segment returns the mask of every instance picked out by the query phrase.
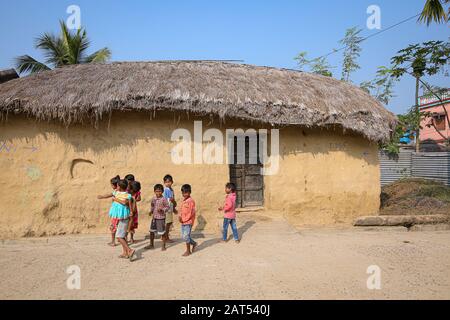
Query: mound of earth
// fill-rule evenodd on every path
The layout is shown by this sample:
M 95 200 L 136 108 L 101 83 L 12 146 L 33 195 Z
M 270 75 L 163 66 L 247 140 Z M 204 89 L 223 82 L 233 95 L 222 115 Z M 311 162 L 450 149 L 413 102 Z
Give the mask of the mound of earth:
M 445 214 L 450 215 L 450 187 L 438 182 L 430 180 L 413 178 L 399 180 L 382 188 L 381 197 L 381 202 L 380 215 L 417 215 L 440 214 Z

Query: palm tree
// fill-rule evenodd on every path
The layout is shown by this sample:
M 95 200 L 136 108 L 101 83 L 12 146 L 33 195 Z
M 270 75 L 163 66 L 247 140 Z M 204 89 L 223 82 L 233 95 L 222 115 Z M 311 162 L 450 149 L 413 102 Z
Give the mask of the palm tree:
M 80 27 L 75 34 L 70 33 L 64 22 L 60 20 L 61 33 L 58 37 L 50 33 L 45 33 L 36 39 L 35 47 L 44 51 L 45 63 L 40 62 L 28 55 L 20 56 L 16 58 L 16 67 L 19 73 L 35 73 L 60 67 L 66 65 L 78 64 L 96 62 L 105 62 L 109 60 L 111 55 L 111 51 L 105 47 L 89 55 L 86 54 L 86 50 L 89 48 L 90 42 L 87 37 L 85 29 Z
M 441 23 L 442 22 L 447 22 L 450 15 L 450 6 L 449 8 L 447 14 L 445 10 L 444 5 L 450 3 L 450 0 L 427 0 L 418 21 L 426 23 L 428 27 L 431 22 Z

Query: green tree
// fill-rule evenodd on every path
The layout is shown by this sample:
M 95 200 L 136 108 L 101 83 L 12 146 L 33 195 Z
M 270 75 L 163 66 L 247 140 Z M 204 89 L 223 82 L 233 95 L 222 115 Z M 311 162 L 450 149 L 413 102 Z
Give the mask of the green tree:
M 428 27 L 433 21 L 437 23 L 447 22 L 449 18 L 450 14 L 450 5 L 446 14 L 444 6 L 449 4 L 450 0 L 427 0 L 422 11 L 418 21 L 424 23 L 426 23 Z
M 332 77 L 332 74 L 331 69 L 333 68 L 328 62 L 325 57 L 320 57 L 313 59 L 309 60 L 307 57 L 307 52 L 303 51 L 298 54 L 298 55 L 293 59 L 297 61 L 297 65 L 300 70 L 302 70 L 306 67 L 308 67 L 311 72 L 317 74 L 325 76 Z
M 392 67 L 389 71 L 394 78 L 398 79 L 402 77 L 406 74 L 411 75 L 415 80 L 415 92 L 414 103 L 415 113 L 420 115 L 419 104 L 419 94 L 420 84 L 426 87 L 442 102 L 440 95 L 436 94 L 422 78 L 425 76 L 432 76 L 442 71 L 448 66 L 450 57 L 450 45 L 448 42 L 438 41 L 429 41 L 421 44 L 417 44 L 411 45 L 406 48 L 399 51 L 397 55 L 392 58 L 391 57 Z M 450 126 L 450 121 L 446 110 L 443 105 L 444 112 Z M 419 140 L 417 137 L 416 142 L 416 151 L 419 152 Z M 420 129 L 418 126 L 417 136 L 418 138 Z
M 45 58 L 45 63 L 37 61 L 32 57 L 28 55 L 20 56 L 16 58 L 16 67 L 19 73 L 35 73 L 60 67 L 66 65 L 78 64 L 96 62 L 105 62 L 110 59 L 111 53 L 109 49 L 105 47 L 89 55 L 85 54 L 90 45 L 90 41 L 87 37 L 85 29 L 83 28 L 78 29 L 75 33 L 71 33 L 63 21 L 60 21 L 61 34 L 58 37 L 51 33 L 45 33 L 36 39 L 35 48 L 43 50 Z
M 416 135 L 416 139 L 420 128 L 420 122 L 421 116 L 416 109 L 414 105 L 404 114 L 397 115 L 398 122 L 390 140 L 386 143 L 381 145 L 381 148 L 391 154 L 398 154 L 399 150 L 400 143 L 400 139 L 408 132 L 413 135 Z
M 350 77 L 351 73 L 361 68 L 360 67 L 357 62 L 357 58 L 358 59 L 362 50 L 360 44 L 363 39 L 364 38 L 359 35 L 363 29 L 358 29 L 357 27 L 353 27 L 346 30 L 344 38 L 338 42 L 344 46 L 343 60 L 341 80 L 350 81 Z
M 396 79 L 391 76 L 391 70 L 383 66 L 378 68 L 375 79 L 369 81 L 365 81 L 360 84 L 360 88 L 364 90 L 375 98 L 382 103 L 387 104 L 389 103 L 390 99 L 394 97 L 394 93 L 393 89 Z

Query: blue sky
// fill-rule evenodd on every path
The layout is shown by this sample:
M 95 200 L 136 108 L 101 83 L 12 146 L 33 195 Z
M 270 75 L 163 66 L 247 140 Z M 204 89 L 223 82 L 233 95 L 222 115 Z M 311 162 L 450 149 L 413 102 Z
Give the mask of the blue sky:
M 0 50 L 0 69 L 12 67 L 16 56 L 27 53 L 40 60 L 43 56 L 33 48 L 33 38 L 46 31 L 58 31 L 58 19 L 67 19 L 66 8 L 73 3 L 81 8 L 81 21 L 92 41 L 92 50 L 107 46 L 112 50 L 112 61 L 160 60 L 165 59 L 241 59 L 250 64 L 292 68 L 296 67 L 294 58 L 299 51 L 308 51 L 311 58 L 321 56 L 339 47 L 338 40 L 342 38 L 346 29 L 353 26 L 362 27 L 364 37 L 378 31 L 366 29 L 367 7 L 373 4 L 380 6 L 382 29 L 420 12 L 426 0 L 359 0 L 249 1 L 226 0 L 131 1 L 98 0 L 94 1 L 74 0 L 6 1 L 0 0 L 0 36 L 2 43 Z M 352 75 L 352 81 L 357 84 L 373 78 L 378 66 L 389 64 L 389 59 L 399 50 L 410 44 L 430 40 L 448 40 L 450 28 L 444 25 L 434 25 L 427 27 L 412 20 L 362 43 L 363 51 L 359 61 L 362 68 Z M 396 96 L 387 107 L 395 113 L 403 112 L 414 103 L 414 83 L 412 79 L 405 78 L 395 86 Z M 329 56 L 330 63 L 337 68 L 333 70 L 335 77 L 340 77 L 341 52 Z M 438 76 L 428 80 L 434 85 L 449 86 L 449 77 Z

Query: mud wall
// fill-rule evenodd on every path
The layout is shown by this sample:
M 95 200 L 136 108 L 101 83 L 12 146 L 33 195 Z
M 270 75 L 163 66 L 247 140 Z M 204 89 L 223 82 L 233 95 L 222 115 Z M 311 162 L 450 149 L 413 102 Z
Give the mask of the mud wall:
M 378 158 L 378 146 L 358 136 L 350 135 L 344 135 L 331 131 L 313 131 L 289 129 L 280 131 L 280 155 L 279 171 L 277 175 L 265 177 L 265 198 L 268 205 L 273 209 L 279 209 L 290 222 L 296 225 L 323 225 L 341 223 L 351 223 L 356 216 L 377 214 L 379 209 L 380 177 Z
M 228 164 L 203 164 L 175 165 L 172 160 L 172 149 L 178 143 L 171 141 L 171 132 L 180 127 L 193 131 L 193 118 L 162 114 L 151 120 L 148 114 L 126 113 L 114 113 L 111 118 L 100 122 L 96 129 L 89 123 L 67 127 L 55 122 L 41 122 L 21 116 L 11 116 L 0 124 L 0 182 L 4 189 L 0 194 L 0 238 L 8 238 L 76 233 L 102 233 L 107 232 L 109 200 L 97 200 L 96 195 L 110 192 L 109 179 L 117 174 L 123 176 L 132 172 L 142 184 L 143 200 L 140 204 L 140 229 L 148 230 L 148 219 L 147 212 L 155 183 L 160 183 L 163 176 L 168 173 L 174 176 L 176 197 L 181 198 L 180 188 L 183 183 L 191 183 L 198 208 L 197 230 L 217 231 L 221 217 L 216 208 L 222 202 L 224 185 L 229 178 Z M 292 129 L 280 129 L 280 161 L 278 174 L 265 177 L 265 206 L 272 214 L 283 215 L 295 224 L 329 224 L 339 222 L 349 223 L 356 215 L 377 213 L 379 202 L 379 169 L 376 155 L 377 147 L 360 137 L 333 131 Z M 240 123 L 227 123 L 220 126 L 216 121 L 209 125 L 210 119 L 203 119 L 204 130 L 214 127 L 220 129 L 242 127 Z

